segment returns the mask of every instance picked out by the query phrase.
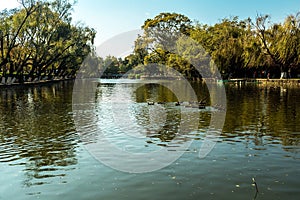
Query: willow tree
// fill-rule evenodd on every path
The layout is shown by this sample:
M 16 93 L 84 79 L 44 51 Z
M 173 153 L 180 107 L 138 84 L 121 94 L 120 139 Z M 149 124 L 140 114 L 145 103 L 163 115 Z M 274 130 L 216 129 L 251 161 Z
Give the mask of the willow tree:
M 278 52 L 280 61 L 285 68 L 289 69 L 293 67 L 297 67 L 300 63 L 300 12 L 295 15 L 291 15 L 286 18 L 281 28 L 282 28 L 281 32 L 283 37 L 279 38 L 280 39 L 278 43 Z
M 1 75 L 5 77 L 7 73 L 12 75 L 14 72 L 14 65 L 12 55 L 13 50 L 20 47 L 20 43 L 25 42 L 20 40 L 19 36 L 27 21 L 31 14 L 35 12 L 36 8 L 32 3 L 25 1 L 21 1 L 24 8 L 24 17 L 15 19 L 17 18 L 13 17 L 21 10 L 17 9 L 7 10 L 3 10 L 0 14 L 1 23 L 0 24 L 0 69 Z
M 74 76 L 79 66 L 92 49 L 93 42 L 95 35 L 95 30 L 80 24 L 72 25 L 71 11 L 74 4 L 66 0 L 42 1 L 22 1 L 22 8 L 16 9 L 9 15 L 3 16 L 4 22 L 1 26 L 8 27 L 7 37 L 1 40 L 1 68 L 4 77 L 8 72 L 8 76 L 12 76 L 19 79 L 19 82 L 23 82 L 24 78 L 28 81 L 43 79 L 51 79 L 55 77 L 62 78 L 69 76 Z
M 234 17 L 232 20 L 228 19 L 223 19 L 222 22 L 215 25 L 211 28 L 210 32 L 212 36 L 211 44 L 213 49 L 211 53 L 212 58 L 218 67 L 221 72 L 226 73 L 233 76 L 243 76 L 243 72 L 244 62 L 243 57 L 244 43 L 245 29 L 246 25 L 244 21 L 238 21 L 238 17 Z
M 291 15 L 287 17 L 283 23 L 272 24 L 270 21 L 270 15 L 264 15 L 256 17 L 256 22 L 255 26 L 261 43 L 264 49 L 266 54 L 271 58 L 275 66 L 278 66 L 282 72 L 286 72 L 292 68 L 299 65 L 300 45 L 300 14 L 298 13 L 295 15 Z
M 255 69 L 260 67 L 261 66 L 265 66 L 265 67 L 269 65 L 268 60 L 266 56 L 263 52 L 263 49 L 259 40 L 252 25 L 252 21 L 249 17 L 246 21 L 246 25 L 243 38 L 243 44 L 244 50 L 243 54 L 244 66 L 247 69 Z
M 245 20 L 239 20 L 238 17 L 226 18 L 220 22 L 213 25 L 192 24 L 190 20 L 183 15 L 174 13 L 162 13 L 152 19 L 146 20 L 143 26 L 144 34 L 138 37 L 135 44 L 135 52 L 133 57 L 137 60 L 139 64 L 159 63 L 157 64 L 167 65 L 188 76 L 197 76 L 197 74 L 193 73 L 194 67 L 190 62 L 186 62 L 186 60 L 179 55 L 190 53 L 200 60 L 206 58 L 205 54 L 209 54 L 216 65 L 226 78 L 230 75 L 234 77 L 252 76 L 253 71 L 259 71 L 272 70 L 274 73 L 278 71 L 286 72 L 292 69 L 299 70 L 300 60 L 300 14 L 291 15 L 287 17 L 283 23 L 272 24 L 268 15 L 259 16 L 253 21 L 249 18 Z M 200 44 L 204 48 L 205 53 L 197 54 L 193 54 L 194 51 L 191 46 L 182 41 L 178 43 L 182 35 L 188 36 Z M 180 52 L 176 52 L 180 46 L 184 46 Z

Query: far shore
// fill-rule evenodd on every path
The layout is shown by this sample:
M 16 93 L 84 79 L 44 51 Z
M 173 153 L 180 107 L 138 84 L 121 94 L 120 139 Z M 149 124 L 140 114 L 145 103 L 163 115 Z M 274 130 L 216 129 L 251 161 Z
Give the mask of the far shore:
M 300 80 L 299 78 L 285 79 L 276 79 L 256 78 L 235 78 L 227 80 L 206 79 L 202 81 L 207 82 L 215 82 L 222 83 L 237 84 L 239 85 L 248 83 L 252 83 L 264 85 L 269 86 L 287 86 L 300 87 Z M 67 78 L 63 79 L 44 80 L 28 82 L 21 83 L 3 84 L 0 83 L 0 88 L 20 87 L 25 86 L 33 86 L 46 85 L 53 84 L 58 82 L 75 80 L 75 78 Z
M 274 85 L 281 86 L 279 85 L 290 86 L 300 86 L 300 80 L 299 78 L 283 79 L 276 79 L 258 78 L 238 78 L 236 79 L 224 80 L 224 82 L 235 83 L 241 84 L 244 83 L 254 83 L 266 85 Z
M 61 79 L 45 80 L 36 81 L 20 83 L 15 82 L 17 83 L 7 84 L 1 84 L 0 82 L 0 88 L 7 88 L 14 87 L 31 86 L 47 85 L 51 84 L 64 81 L 68 81 L 75 80 L 74 78 L 64 78 L 66 79 Z

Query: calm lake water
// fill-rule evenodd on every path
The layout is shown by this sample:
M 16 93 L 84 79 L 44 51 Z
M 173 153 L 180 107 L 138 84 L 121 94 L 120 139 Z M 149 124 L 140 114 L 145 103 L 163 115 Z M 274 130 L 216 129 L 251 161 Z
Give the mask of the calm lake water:
M 48 86 L 0 88 L 0 200 L 43 199 L 113 199 L 224 199 L 300 199 L 300 105 L 300 88 L 265 87 L 255 84 L 247 84 L 243 86 L 226 85 L 227 101 L 227 110 L 224 128 L 214 149 L 203 159 L 199 159 L 199 151 L 210 123 L 212 113 L 219 109 L 211 106 L 201 110 L 174 105 L 178 98 L 171 91 L 159 84 L 144 84 L 140 87 L 136 87 L 141 82 L 137 81 L 100 80 L 96 85 L 95 99 L 86 105 L 89 109 L 80 114 L 86 124 L 87 137 L 78 134 L 72 104 L 73 82 L 63 82 Z M 192 141 L 179 159 L 164 168 L 152 172 L 136 174 L 119 171 L 99 162 L 86 148 L 88 144 L 93 144 L 93 136 L 99 128 L 104 132 L 111 142 L 123 147 L 130 152 L 141 151 L 150 152 L 160 148 L 167 148 L 183 141 Z M 175 138 L 180 128 L 182 113 L 188 116 L 197 116 L 197 130 Z M 206 97 L 208 93 L 206 86 L 195 82 L 193 86 L 199 99 Z M 127 130 L 137 134 L 142 133 L 143 137 L 130 141 L 118 133 Z M 165 102 L 165 104 L 148 105 L 146 101 Z M 252 178 L 255 178 L 259 193 L 252 184 Z M 124 119 L 124 111 L 129 119 Z M 186 117 L 187 122 L 192 117 Z

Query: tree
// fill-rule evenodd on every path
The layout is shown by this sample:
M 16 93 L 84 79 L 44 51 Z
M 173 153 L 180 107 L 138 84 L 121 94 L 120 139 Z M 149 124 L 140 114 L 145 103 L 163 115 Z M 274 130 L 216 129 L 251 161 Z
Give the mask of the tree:
M 24 0 L 22 0 L 21 3 L 23 5 L 24 9 L 24 14 L 22 18 L 17 18 L 13 17 L 21 10 L 17 9 L 13 9 L 9 11 L 6 10 L 2 11 L 1 16 L 1 31 L 0 36 L 1 44 L 0 71 L 2 72 L 2 76 L 6 77 L 7 73 L 11 75 L 15 72 L 14 71 L 13 59 L 11 56 L 12 50 L 19 46 L 18 41 L 18 37 L 20 33 L 28 19 L 31 14 L 35 12 L 36 8 L 33 4 L 32 2 L 28 2 Z
M 263 53 L 263 49 L 257 36 L 256 37 L 255 31 L 252 26 L 252 22 L 250 18 L 249 18 L 244 22 L 246 22 L 246 26 L 243 38 L 244 53 L 243 51 L 244 67 L 247 68 L 256 68 L 260 66 L 266 66 L 267 64 L 265 61 L 267 60 L 266 57 Z
M 181 73 L 190 78 L 199 76 L 195 67 L 203 66 L 204 62 L 208 65 L 207 59 L 209 55 L 225 78 L 232 77 L 252 77 L 254 71 L 261 72 L 268 72 L 273 71 L 273 74 L 280 71 L 298 70 L 300 63 L 300 14 L 291 15 L 287 17 L 283 23 L 272 24 L 269 20 L 269 15 L 258 16 L 254 23 L 250 18 L 243 20 L 239 20 L 238 17 L 226 18 L 220 22 L 213 25 L 209 25 L 197 23 L 194 26 L 189 19 L 183 15 L 175 13 L 161 13 L 154 18 L 146 20 L 143 26 L 144 33 L 138 37 L 135 43 L 135 49 L 134 54 L 126 58 L 126 65 L 135 66 L 142 68 L 140 64 L 147 64 L 155 63 L 159 66 L 164 65 L 171 67 Z M 187 40 L 182 38 L 188 37 L 197 42 L 198 49 Z
M 300 40 L 300 14 L 298 13 L 295 15 L 291 15 L 286 18 L 283 24 L 277 23 L 279 24 L 271 24 L 269 15 L 262 15 L 257 17 L 255 26 L 261 43 L 264 49 L 266 54 L 271 58 L 274 64 L 280 67 L 281 72 L 286 72 L 293 67 L 299 65 L 299 56 L 300 50 L 299 52 Z
M 190 19 L 183 15 L 175 13 L 161 13 L 152 19 L 146 20 L 143 26 L 144 34 L 141 36 L 139 36 L 135 43 L 135 54 L 139 55 L 139 59 L 142 55 L 144 61 L 142 64 L 148 65 L 152 63 L 155 63 L 159 65 L 166 65 L 173 68 L 178 68 L 178 71 L 183 73 L 187 75 L 187 70 L 183 69 L 179 69 L 186 63 L 176 55 L 177 51 L 177 42 L 179 38 L 183 35 L 189 35 L 192 28 L 192 24 Z M 168 73 L 161 71 L 158 69 L 157 73 Z
M 2 22 L 0 26 L 1 30 L 0 39 L 0 68 L 3 73 L 3 77 L 11 76 L 19 79 L 19 82 L 23 82 L 24 78 L 28 81 L 44 79 L 63 78 L 67 76 L 74 77 L 85 57 L 93 50 L 93 43 L 96 32 L 92 29 L 80 24 L 72 25 L 71 10 L 74 3 L 71 3 L 67 0 L 41 1 L 27 0 L 29 1 L 21 0 L 23 8 L 19 9 L 15 9 L 9 12 L 3 11 L 1 15 Z
M 205 33 L 208 35 L 204 37 L 207 41 L 204 44 L 204 48 L 209 52 L 213 60 L 218 67 L 220 72 L 224 74 L 230 74 L 233 76 L 240 76 L 240 74 L 234 74 L 242 71 L 243 67 L 243 62 L 244 64 L 242 53 L 243 55 L 243 38 L 245 30 L 245 25 L 244 21 L 238 21 L 238 17 L 234 17 L 231 19 L 224 19 L 219 23 L 215 24 L 214 26 L 208 27 L 206 31 L 200 30 L 200 31 L 196 29 L 201 35 L 195 38 L 198 39 Z M 202 39 L 198 42 L 202 42 L 204 39 Z M 193 35 L 197 35 L 197 32 L 193 34 Z
M 191 27 L 191 20 L 187 17 L 183 15 L 175 13 L 161 13 L 153 19 L 147 19 L 142 27 L 144 31 L 144 35 L 147 40 L 144 40 L 148 45 L 153 47 L 154 49 L 158 48 L 162 48 L 166 51 L 170 51 L 174 50 L 177 39 L 183 34 L 189 34 Z

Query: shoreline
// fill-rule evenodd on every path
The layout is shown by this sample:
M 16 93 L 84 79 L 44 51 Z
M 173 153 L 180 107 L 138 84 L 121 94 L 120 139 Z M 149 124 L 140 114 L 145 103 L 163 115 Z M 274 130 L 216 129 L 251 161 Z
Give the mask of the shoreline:
M 34 82 L 15 83 L 9 84 L 0 84 L 0 88 L 14 88 L 19 87 L 36 86 L 41 86 L 46 85 L 53 84 L 65 81 L 72 81 L 76 79 L 74 78 L 68 78 L 64 79 L 48 80 L 42 80 Z
M 300 87 L 300 80 L 299 78 L 289 79 L 275 79 L 257 78 L 258 79 L 250 78 L 236 78 L 238 79 L 233 79 L 218 81 L 219 82 L 237 84 L 246 84 L 251 83 L 264 85 L 269 86 L 267 85 L 274 86 L 296 86 Z
M 237 79 L 221 80 L 211 79 L 201 80 L 204 82 L 211 82 L 233 84 L 241 85 L 244 84 L 258 84 L 268 86 L 295 86 L 300 87 L 300 80 L 299 78 L 293 79 L 273 79 L 259 78 L 255 79 L 251 78 L 235 78 Z M 0 82 L 0 88 L 11 88 L 27 86 L 41 86 L 46 85 L 53 84 L 65 81 L 73 81 L 77 79 L 75 78 L 66 78 L 66 79 L 46 80 L 42 80 L 34 82 L 15 83 L 9 84 L 1 84 Z

